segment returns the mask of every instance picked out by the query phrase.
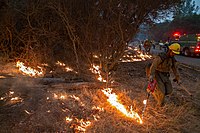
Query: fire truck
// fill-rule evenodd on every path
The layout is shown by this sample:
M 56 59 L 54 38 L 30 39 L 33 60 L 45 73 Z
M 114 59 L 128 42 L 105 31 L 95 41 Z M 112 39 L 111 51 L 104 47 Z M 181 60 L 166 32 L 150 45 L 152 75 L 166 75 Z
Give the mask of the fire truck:
M 200 34 L 187 34 L 181 35 L 178 33 L 174 33 L 174 38 L 171 43 L 176 42 L 180 44 L 181 48 L 181 54 L 185 55 L 186 56 L 200 56 Z

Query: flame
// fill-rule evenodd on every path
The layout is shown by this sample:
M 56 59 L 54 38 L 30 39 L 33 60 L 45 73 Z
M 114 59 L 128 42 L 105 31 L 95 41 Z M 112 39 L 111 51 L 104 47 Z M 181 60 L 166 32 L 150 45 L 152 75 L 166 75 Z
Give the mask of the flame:
M 62 62 L 58 61 L 57 60 L 56 65 L 63 66 L 63 67 L 67 65 L 64 63 L 60 63 Z
M 94 65 L 91 66 L 93 67 L 89 69 L 93 72 L 92 73 L 99 75 L 98 76 L 98 78 L 97 79 L 102 82 L 108 82 L 104 79 L 103 78 L 100 71 L 100 66 L 92 64 Z
M 54 93 L 55 94 L 53 94 L 55 99 L 59 98 L 58 97 L 58 95 Z
M 63 100 L 67 99 L 67 95 L 66 94 L 58 93 L 60 94 L 53 93 L 54 100 L 55 99 Z M 47 100 L 49 100 L 49 97 L 47 97 Z
M 99 56 L 97 55 L 93 55 L 94 58 L 99 58 Z
M 100 117 L 99 115 L 93 115 L 94 120 L 97 121 L 101 118 Z
M 139 49 L 135 47 L 134 49 L 130 47 L 127 48 L 129 49 L 125 51 L 125 54 L 122 59 L 119 59 L 123 62 L 131 62 L 140 61 L 144 61 L 148 59 L 151 59 L 152 57 L 152 56 L 139 50 Z
M 4 76 L 0 76 L 0 79 L 7 78 Z
M 122 113 L 126 116 L 130 118 L 132 118 L 137 119 L 135 120 L 141 124 L 143 123 L 142 120 L 138 114 L 139 113 L 137 113 L 132 110 L 132 106 L 130 110 L 131 111 L 127 111 L 124 105 L 123 105 L 119 102 L 118 97 L 115 93 L 112 93 L 112 89 L 110 88 L 108 88 L 101 91 L 108 97 L 107 101 L 113 106 L 116 108 Z
M 104 111 L 104 108 L 98 107 L 99 106 L 94 106 L 93 105 L 92 110 Z
M 65 71 L 68 72 L 72 72 L 79 73 L 75 71 L 71 68 L 67 66 L 66 65 L 66 64 L 59 61 L 58 62 L 57 60 L 56 65 L 63 67 L 64 67 Z
M 68 67 L 65 67 L 65 69 L 67 72 L 72 71 L 73 71 L 73 69 Z
M 17 97 L 13 97 L 15 98 L 11 98 L 11 101 L 17 101 L 21 98 Z
M 14 104 L 19 103 L 20 103 L 24 100 L 22 98 L 18 97 L 13 97 L 10 99 L 10 103 Z
M 80 101 L 80 98 L 74 95 L 70 95 L 70 97 L 78 101 Z
M 83 121 L 83 119 L 79 120 L 76 118 L 77 122 L 81 124 L 80 125 L 76 125 L 75 129 L 79 131 L 85 132 L 87 127 L 91 126 L 91 122 L 89 121 Z
M 73 124 L 69 127 L 72 128 L 73 128 L 78 131 L 82 132 L 86 132 L 86 130 L 90 125 L 91 127 L 91 121 L 85 121 L 82 119 L 80 120 L 76 118 L 75 119 L 77 123 L 78 124 Z M 74 119 L 67 117 L 66 118 L 66 122 L 68 123 L 72 121 Z
M 6 97 L 1 97 L 0 100 L 4 100 L 5 98 Z
M 85 106 L 86 105 L 82 102 L 81 102 L 80 98 L 74 95 L 72 95 L 68 96 L 74 99 L 79 102 L 81 106 Z
M 38 71 L 30 67 L 26 67 L 23 62 L 18 61 L 16 65 L 16 67 L 18 67 L 21 72 L 22 70 L 23 74 L 33 77 L 38 76 L 43 76 L 44 74 L 43 73 L 43 69 L 41 67 L 37 66 L 40 70 L 41 71 Z
M 13 95 L 14 93 L 14 91 L 9 91 L 9 95 Z
M 14 104 L 24 101 L 23 100 L 21 97 L 15 96 L 14 95 L 15 92 L 10 90 L 7 94 L 6 92 L 4 97 L 0 97 L 0 100 L 9 102 L 9 103 Z M 10 100 L 11 101 L 9 101 L 9 100 Z
M 72 121 L 74 119 L 67 117 L 66 118 L 66 122 L 68 123 Z
M 61 94 L 60 99 L 65 99 L 65 97 L 66 96 L 62 95 Z

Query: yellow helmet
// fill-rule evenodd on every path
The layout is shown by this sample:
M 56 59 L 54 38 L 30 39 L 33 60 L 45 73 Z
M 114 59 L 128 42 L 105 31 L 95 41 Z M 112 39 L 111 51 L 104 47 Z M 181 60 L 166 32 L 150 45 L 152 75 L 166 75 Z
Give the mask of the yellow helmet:
M 180 54 L 180 44 L 176 43 L 174 43 L 170 45 L 169 48 L 171 51 L 172 49 L 172 52 L 176 54 Z

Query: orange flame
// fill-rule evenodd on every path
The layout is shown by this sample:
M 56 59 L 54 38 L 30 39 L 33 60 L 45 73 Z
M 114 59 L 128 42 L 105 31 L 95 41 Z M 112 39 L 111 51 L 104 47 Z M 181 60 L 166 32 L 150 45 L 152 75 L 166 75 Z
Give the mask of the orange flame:
M 23 62 L 18 61 L 16 65 L 16 67 L 18 67 L 21 72 L 22 70 L 23 74 L 25 74 L 32 77 L 39 76 L 43 76 L 44 74 L 43 73 L 43 69 L 42 68 L 38 66 L 38 69 L 39 67 L 40 71 L 38 71 L 30 67 L 26 67 Z
M 79 120 L 75 118 L 77 121 L 78 123 L 79 121 L 80 125 L 78 125 L 74 128 L 79 131 L 85 132 L 87 127 L 91 126 L 91 122 L 89 121 L 84 121 L 83 119 Z
M 59 61 L 57 61 L 56 64 L 57 65 L 65 67 L 66 65 L 66 64 Z
M 86 132 L 86 130 L 90 125 L 91 127 L 92 122 L 91 124 L 91 121 L 85 121 L 82 119 L 80 120 L 76 118 L 75 119 L 77 123 L 78 124 L 73 124 L 69 127 L 72 128 L 73 128 L 78 131 L 82 132 Z M 68 123 L 72 121 L 73 121 L 73 119 L 68 117 L 66 117 L 66 123 Z
M 93 72 L 92 73 L 99 75 L 98 76 L 98 80 L 102 82 L 106 82 L 105 78 L 104 80 L 102 76 L 101 77 L 100 66 L 96 65 L 95 65 L 93 63 L 92 68 L 89 69 Z
M 66 122 L 68 123 L 72 121 L 74 119 L 67 117 L 66 118 Z
M 136 48 L 132 49 L 134 48 L 128 47 L 128 50 L 125 51 L 126 54 L 124 55 L 122 59 L 119 59 L 123 62 L 131 62 L 140 61 L 144 61 L 148 59 L 151 59 L 152 57 L 152 56 L 146 53 L 144 53 L 138 49 Z
M 55 99 L 63 100 L 67 99 L 67 95 L 66 94 L 58 93 L 60 94 L 53 93 L 54 100 Z M 49 100 L 49 97 L 46 99 Z
M 59 61 L 57 61 L 56 64 L 57 65 L 64 68 L 66 72 L 72 72 L 79 73 L 75 71 L 71 68 L 67 66 L 66 65 L 66 64 Z
M 143 123 L 142 120 L 138 114 L 139 113 L 137 113 L 132 110 L 132 106 L 130 110 L 131 111 L 127 111 L 124 105 L 119 102 L 118 97 L 115 93 L 112 93 L 112 89 L 110 88 L 108 88 L 101 91 L 108 97 L 107 101 L 113 106 L 116 108 L 122 113 L 126 116 L 130 118 L 137 119 L 135 120 L 141 124 Z

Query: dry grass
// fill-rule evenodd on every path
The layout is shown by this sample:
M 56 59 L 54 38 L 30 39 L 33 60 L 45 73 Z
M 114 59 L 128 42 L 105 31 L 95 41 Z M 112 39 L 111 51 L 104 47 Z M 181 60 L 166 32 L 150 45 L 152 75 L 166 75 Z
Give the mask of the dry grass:
M 182 79 L 184 82 L 184 86 L 193 93 L 193 98 L 192 98 L 178 86 L 173 83 L 174 91 L 172 95 L 166 98 L 166 102 L 165 106 L 160 108 L 156 107 L 156 103 L 152 97 L 150 97 L 143 120 L 144 124 L 139 124 L 133 119 L 128 119 L 107 102 L 107 97 L 102 93 L 101 88 L 84 87 L 81 89 L 62 88 L 62 86 L 59 87 L 59 83 L 53 82 L 49 82 L 48 84 L 44 84 L 38 79 L 22 77 L 18 75 L 18 78 L 7 77 L 6 79 L 0 79 L 0 97 L 5 97 L 5 99 L 0 101 L 0 126 L 1 124 L 0 132 L 4 133 L 11 132 L 35 132 L 82 132 L 76 128 L 81 125 L 80 120 L 91 122 L 89 126 L 87 127 L 85 132 L 119 133 L 123 132 L 130 133 L 142 133 L 140 132 L 158 133 L 162 132 L 167 133 L 185 133 L 189 132 L 198 133 L 200 130 L 199 124 L 200 116 L 199 108 L 200 110 L 199 98 L 200 94 L 199 90 L 199 81 L 192 77 L 188 77 L 188 75 L 197 74 L 196 77 L 199 78 L 197 73 L 187 68 L 182 68 L 181 73 Z M 144 85 L 146 80 L 144 71 L 142 72 L 145 62 L 140 62 L 136 63 L 124 63 L 120 65 L 113 78 L 121 85 L 112 89 L 118 96 L 120 100 L 127 108 L 132 105 L 134 110 L 141 115 L 143 107 L 142 101 L 146 98 L 145 92 L 142 88 Z M 10 102 L 11 98 L 17 96 L 24 100 L 20 102 Z M 66 117 L 72 118 L 72 121 L 66 121 Z M 9 91 L 14 91 L 14 94 L 9 96 Z M 58 87 L 52 86 L 57 84 Z M 65 96 L 62 100 L 61 96 Z

